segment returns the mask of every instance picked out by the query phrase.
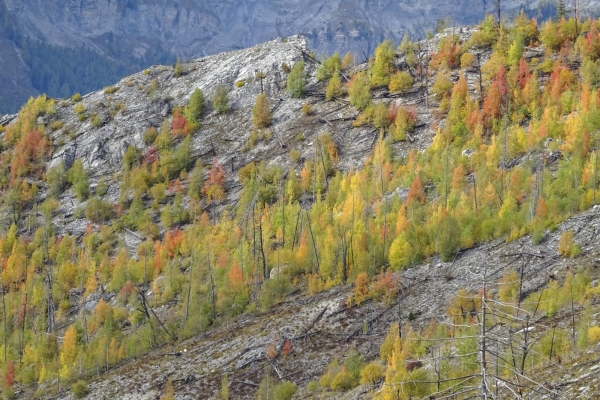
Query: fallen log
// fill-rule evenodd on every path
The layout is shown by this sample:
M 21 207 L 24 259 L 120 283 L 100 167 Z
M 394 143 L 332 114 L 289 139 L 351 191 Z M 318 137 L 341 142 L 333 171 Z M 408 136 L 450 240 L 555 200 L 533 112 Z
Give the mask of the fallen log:
M 301 335 L 303 335 L 309 332 L 314 326 L 323 316 L 327 310 L 328 308 L 326 305 L 321 311 L 307 328 L 302 331 Z
M 374 322 L 375 322 L 385 314 L 388 310 L 387 308 L 379 313 L 374 317 L 367 321 L 367 326 L 369 329 Z M 358 335 L 363 328 L 362 326 L 361 326 L 349 334 L 349 335 L 343 340 L 347 342 L 355 336 Z

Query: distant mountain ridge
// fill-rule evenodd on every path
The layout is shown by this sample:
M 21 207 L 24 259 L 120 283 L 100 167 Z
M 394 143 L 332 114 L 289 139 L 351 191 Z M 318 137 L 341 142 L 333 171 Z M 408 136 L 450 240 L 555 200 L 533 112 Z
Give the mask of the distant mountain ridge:
M 162 0 L 59 0 L 53 1 L 27 0 L 0 0 L 0 50 L 3 55 L 0 60 L 0 114 L 15 111 L 29 96 L 44 92 L 53 97 L 67 96 L 78 91 L 89 92 L 149 65 L 174 62 L 176 57 L 189 58 L 249 47 L 272 39 L 301 33 L 307 37 L 309 47 L 327 53 L 352 51 L 361 57 L 372 52 L 377 44 L 387 38 L 399 41 L 406 32 L 422 37 L 426 30 L 433 29 L 437 20 L 447 18 L 458 24 L 476 23 L 493 9 L 490 0 L 405 0 L 401 1 L 379 0 L 281 0 L 277 1 L 255 0 L 206 0 L 202 1 Z M 546 14 L 555 2 L 527 2 L 516 0 L 502 1 L 503 10 L 509 15 L 524 7 L 530 15 Z M 64 65 L 62 75 L 51 70 L 57 67 L 55 59 L 76 59 L 85 71 L 72 71 L 76 66 Z M 596 0 L 580 1 L 580 9 L 593 14 L 600 3 Z M 27 50 L 22 38 L 42 41 L 45 50 Z M 103 64 L 97 71 L 88 71 L 92 64 Z M 61 51 L 65 48 L 80 49 L 84 53 Z M 23 58 L 23 53 L 32 53 L 31 59 Z M 88 73 L 85 80 L 79 75 Z M 77 79 L 70 80 L 69 74 Z

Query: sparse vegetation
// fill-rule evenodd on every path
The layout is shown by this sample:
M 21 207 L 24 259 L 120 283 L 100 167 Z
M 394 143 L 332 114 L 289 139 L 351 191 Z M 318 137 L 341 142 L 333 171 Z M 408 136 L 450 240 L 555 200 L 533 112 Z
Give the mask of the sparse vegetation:
M 294 149 L 290 151 L 289 156 L 291 161 L 295 163 L 296 163 L 300 160 L 301 154 L 296 150 Z
M 53 131 L 56 131 L 62 129 L 63 127 L 63 123 L 60 121 L 55 121 L 50 125 L 50 129 Z
M 119 87 L 115 86 L 111 86 L 104 89 L 104 94 L 108 95 L 116 93 L 119 89 Z
M 309 103 L 304 103 L 301 109 L 302 115 L 307 116 L 309 116 L 313 114 L 313 110 L 311 104 Z
M 76 399 L 81 399 L 88 395 L 89 394 L 89 390 L 88 386 L 86 382 L 82 380 L 80 380 L 73 384 L 72 388 L 73 394 Z

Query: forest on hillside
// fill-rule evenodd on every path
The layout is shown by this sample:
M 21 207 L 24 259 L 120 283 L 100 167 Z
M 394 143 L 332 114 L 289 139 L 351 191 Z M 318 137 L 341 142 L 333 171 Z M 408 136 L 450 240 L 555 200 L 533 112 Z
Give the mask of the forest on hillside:
M 17 122 L 3 128 L 0 183 L 6 230 L 0 240 L 2 309 L 0 349 L 2 395 L 10 399 L 18 387 L 36 387 L 36 397 L 73 385 L 73 391 L 85 395 L 85 380 L 117 366 L 130 357 L 143 355 L 165 343 L 177 343 L 244 314 L 268 310 L 297 288 L 312 295 L 340 284 L 355 284 L 347 306 L 359 306 L 367 299 L 391 302 L 398 294 L 397 272 L 438 255 L 445 261 L 459 257 L 460 251 L 500 237 L 510 242 L 529 234 L 537 244 L 567 218 L 598 204 L 598 133 L 600 129 L 600 21 L 561 18 L 540 23 L 521 14 L 508 26 L 488 16 L 467 42 L 449 28 L 432 52 L 407 36 L 398 47 L 390 41 L 381 42 L 365 67 L 353 67 L 352 55 L 324 58 L 316 74 L 326 101 L 346 100 L 360 112 L 353 124 L 373 126 L 380 134 L 362 169 L 340 172 L 337 144 L 328 133 L 314 139 L 314 157 L 303 159 L 292 149 L 288 155 L 298 168 L 287 171 L 262 161 L 246 165 L 237 173 L 244 188 L 238 202 L 227 203 L 224 168 L 216 159 L 208 169 L 190 156 L 190 139 L 200 128 L 208 99 L 197 89 L 186 107 L 175 108 L 160 129 L 151 128 L 144 134 L 145 148 L 129 147 L 123 159 L 118 200 L 112 204 L 103 199 L 107 184 L 101 180 L 93 189 L 80 159 L 67 169 L 63 163 L 46 168 L 53 146 L 47 132 L 63 127 L 54 117 L 58 106 L 71 107 L 83 120 L 90 118 L 78 95 L 60 105 L 45 96 L 30 100 L 21 110 Z M 378 390 L 375 396 L 386 399 L 469 393 L 479 389 L 478 334 L 500 321 L 521 328 L 524 314 L 553 316 L 574 305 L 586 305 L 599 294 L 585 267 L 522 299 L 517 272 L 509 269 L 493 280 L 503 288 L 495 294 L 461 292 L 451 301 L 443 323 L 432 322 L 424 331 L 393 325 L 379 352 L 379 360 L 363 360 L 358 353 L 331 362 L 321 378 L 306 388 L 316 396 L 344 392 L 362 383 Z M 523 383 L 529 371 L 548 360 L 599 343 L 600 328 L 582 317 L 577 325 L 547 331 L 516 349 L 506 346 L 496 358 L 495 378 L 505 380 L 507 390 L 524 391 L 536 386 Z M 414 109 L 393 101 L 393 96 L 372 97 L 377 89 L 390 95 L 418 91 L 435 110 L 437 131 L 431 147 L 397 158 L 393 143 L 410 140 L 418 120 Z M 69 189 L 86 204 L 76 214 L 90 222 L 82 238 L 58 235 L 52 218 L 60 204 L 58 196 Z M 248 148 L 272 139 L 270 101 L 263 93 L 256 98 Z M 284 67 L 290 97 L 308 96 L 304 63 Z M 297 390 L 292 382 L 271 383 L 268 376 L 257 392 L 257 398 L 288 398 Z M 563 235 L 558 251 L 562 257 L 576 257 L 582 252 L 571 231 Z M 134 254 L 129 253 L 117 234 L 127 230 L 144 237 Z M 210 100 L 213 108 L 224 115 L 230 111 L 225 87 Z M 114 293 L 113 302 L 100 299 L 94 309 L 81 308 L 82 299 L 105 292 Z M 408 359 L 424 359 L 436 368 L 408 368 Z M 466 71 L 477 71 L 480 78 L 469 84 Z M 48 127 L 37 124 L 39 116 L 49 117 Z M 166 305 L 170 313 L 158 315 L 155 310 Z M 285 350 L 272 349 L 271 357 L 280 357 Z M 224 378 L 221 396 L 227 398 L 227 382 Z M 307 103 L 301 112 L 310 116 L 311 106 Z M 173 396 L 170 383 L 163 397 Z M 175 65 L 174 76 L 181 72 L 181 64 Z

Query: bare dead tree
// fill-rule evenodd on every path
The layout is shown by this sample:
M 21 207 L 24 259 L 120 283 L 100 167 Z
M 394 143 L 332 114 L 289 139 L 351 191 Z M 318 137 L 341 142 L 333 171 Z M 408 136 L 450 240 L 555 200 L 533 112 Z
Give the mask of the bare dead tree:
M 576 0 L 574 0 L 574 11 L 575 29 L 575 34 L 576 40 L 579 35 L 579 29 L 578 24 L 579 12 L 578 1 Z
M 264 88 L 263 81 L 266 77 L 266 73 L 263 71 L 259 70 L 255 70 L 255 78 L 256 80 L 260 80 L 261 86 L 261 93 L 264 93 Z
M 478 64 L 479 85 L 480 97 L 480 108 L 483 108 L 484 99 L 483 96 L 482 79 L 481 60 L 481 53 L 478 52 L 476 55 Z
M 501 27 L 501 0 L 493 0 L 492 3 L 493 9 L 496 16 L 498 29 L 499 28 Z
M 383 238 L 382 261 L 383 263 L 385 260 L 386 243 L 387 223 L 387 196 L 385 192 L 384 182 L 383 177 L 383 155 L 382 151 L 383 141 L 383 128 L 380 133 L 379 144 L 379 159 L 380 179 L 382 196 L 384 201 L 384 221 Z

